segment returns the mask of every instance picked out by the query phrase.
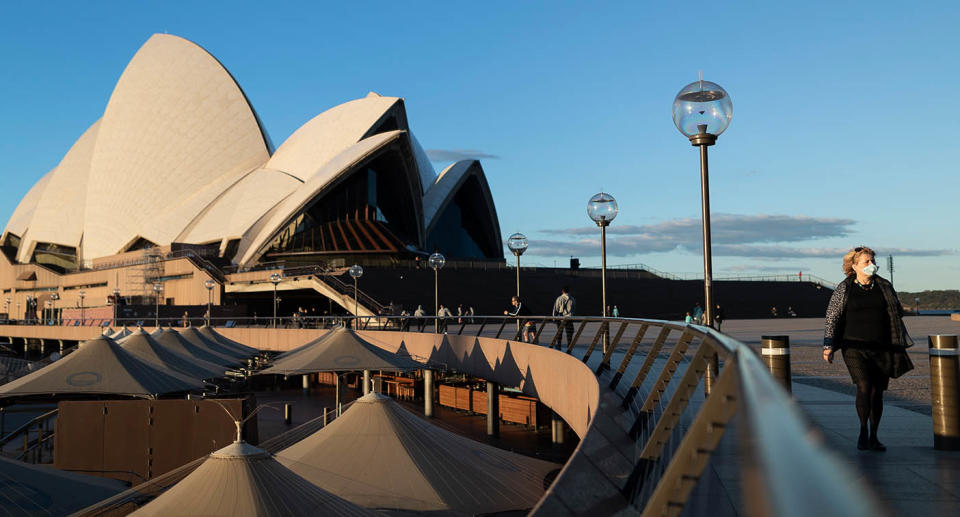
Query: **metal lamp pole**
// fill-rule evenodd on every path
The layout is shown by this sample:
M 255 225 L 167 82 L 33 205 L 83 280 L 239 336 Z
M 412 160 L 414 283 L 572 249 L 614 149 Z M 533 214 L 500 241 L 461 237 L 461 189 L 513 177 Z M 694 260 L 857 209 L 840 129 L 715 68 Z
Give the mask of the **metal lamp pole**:
M 607 308 L 606 299 L 606 228 L 615 218 L 619 211 L 617 202 L 609 193 L 601 192 L 591 197 L 588 203 L 587 210 L 588 216 L 601 228 L 601 273 L 602 295 L 602 316 L 607 317 L 606 306 Z
M 520 256 L 527 250 L 529 243 L 527 237 L 521 233 L 514 233 L 507 239 L 507 247 L 516 257 L 516 296 L 520 298 Z
M 354 282 L 354 289 L 355 309 L 354 313 L 355 319 L 354 329 L 359 329 L 359 321 L 358 298 L 358 279 L 364 274 L 363 268 L 359 265 L 355 264 L 349 268 L 348 272 Z
M 429 266 L 434 270 L 435 276 L 435 305 L 434 309 L 435 323 L 435 333 L 439 333 L 439 321 L 438 286 L 438 273 L 439 269 L 442 269 L 445 264 L 445 259 L 444 255 L 436 251 L 435 253 L 431 254 L 428 260 Z
M 56 303 L 60 298 L 59 293 L 53 293 L 50 298 L 52 306 L 52 318 L 54 322 L 59 325 L 59 318 L 57 314 Z
M 208 292 L 207 314 L 206 321 L 206 326 L 211 326 L 212 308 L 212 291 L 215 285 L 216 285 L 214 281 L 210 279 L 208 279 L 203 283 Z
M 277 273 L 273 273 L 275 274 L 271 274 L 270 279 L 274 286 L 273 307 L 273 328 L 277 328 L 277 287 L 281 280 L 281 276 Z
M 153 284 L 153 289 L 155 293 L 155 328 L 159 328 L 159 304 L 162 288 L 162 284 L 158 283 Z
M 704 317 L 707 326 L 713 326 L 715 314 L 715 306 L 712 294 L 712 261 L 709 190 L 708 148 L 716 143 L 717 138 L 729 125 L 732 115 L 732 104 L 729 94 L 717 84 L 701 79 L 693 82 L 682 88 L 675 98 L 673 105 L 673 119 L 676 126 L 700 152 L 702 231 L 704 254 L 704 296 L 705 308 Z M 706 369 L 705 392 L 710 393 L 718 368 L 718 357 L 714 353 L 710 360 L 710 367 Z
M 114 326 L 118 325 L 117 324 L 118 310 L 118 306 L 120 291 L 118 288 L 114 288 L 113 293 L 114 298 L 113 301 L 113 314 Z

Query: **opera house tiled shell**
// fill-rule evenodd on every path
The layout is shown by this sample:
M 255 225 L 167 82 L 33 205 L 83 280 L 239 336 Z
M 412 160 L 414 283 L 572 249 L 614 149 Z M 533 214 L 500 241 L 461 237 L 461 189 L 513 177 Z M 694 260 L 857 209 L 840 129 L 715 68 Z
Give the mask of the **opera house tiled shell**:
M 220 255 L 243 268 L 294 254 L 321 256 L 372 254 L 413 254 L 440 250 L 450 257 L 503 259 L 503 252 L 495 206 L 480 163 L 472 159 L 454 163 L 438 175 L 408 125 L 403 99 L 372 94 L 326 110 L 302 126 L 275 151 L 247 97 L 226 69 L 216 59 L 194 43 L 172 35 L 160 34 L 152 36 L 138 51 L 120 77 L 101 118 L 91 125 L 52 171 L 41 177 L 19 204 L 0 238 L 4 253 L 12 262 L 44 264 L 67 272 L 95 259 L 148 247 L 179 243 L 218 246 Z

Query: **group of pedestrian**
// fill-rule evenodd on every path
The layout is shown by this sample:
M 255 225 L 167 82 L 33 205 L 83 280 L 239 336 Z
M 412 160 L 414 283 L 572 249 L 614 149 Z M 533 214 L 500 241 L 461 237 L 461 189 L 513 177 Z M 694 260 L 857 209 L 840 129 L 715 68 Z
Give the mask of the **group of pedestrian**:
M 696 302 L 694 308 L 690 311 L 686 312 L 684 319 L 685 323 L 701 325 L 708 323 L 706 320 L 706 315 L 700 303 L 701 302 Z M 723 322 L 725 318 L 724 312 L 720 305 L 716 304 L 714 308 L 712 325 L 716 330 L 720 331 Z
M 437 327 L 439 332 L 446 332 L 447 326 L 452 319 L 456 318 L 457 324 L 472 323 L 475 313 L 473 306 L 458 305 L 455 315 L 445 304 L 439 304 L 437 312 Z M 419 332 L 422 332 L 426 326 L 427 318 L 427 314 L 422 305 L 418 305 L 412 315 Z M 404 326 L 407 327 L 409 324 L 405 322 Z

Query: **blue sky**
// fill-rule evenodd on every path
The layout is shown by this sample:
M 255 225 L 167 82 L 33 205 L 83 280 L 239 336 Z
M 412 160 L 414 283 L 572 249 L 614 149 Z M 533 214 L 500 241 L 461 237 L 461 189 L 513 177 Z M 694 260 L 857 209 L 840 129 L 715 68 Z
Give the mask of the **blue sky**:
M 255 2 L 5 2 L 0 10 L 0 176 L 0 218 L 7 219 L 32 183 L 56 165 L 75 140 L 100 116 L 126 63 L 153 32 L 167 32 L 193 40 L 218 58 L 239 81 L 277 146 L 317 113 L 371 91 L 405 98 L 410 123 L 420 142 L 442 161 L 458 154 L 482 156 L 505 236 L 520 230 L 532 240 L 526 264 L 564 264 L 573 253 L 587 266 L 599 264 L 599 236 L 585 215 L 586 200 L 602 189 L 616 196 L 622 211 L 609 230 L 610 264 L 644 263 L 663 272 L 702 272 L 698 230 L 700 213 L 698 154 L 672 124 L 670 107 L 675 94 L 703 70 L 704 78 L 723 85 L 735 104 L 732 124 L 710 151 L 716 275 L 803 273 L 839 280 L 841 250 L 864 243 L 896 258 L 895 285 L 901 290 L 960 288 L 960 226 L 955 134 L 960 112 L 950 85 L 959 83 L 955 50 L 960 42 L 960 6 L 957 2 L 871 3 L 812 2 L 784 7 L 770 3 L 699 3 L 695 13 L 682 12 L 676 3 L 455 2 L 275 3 Z

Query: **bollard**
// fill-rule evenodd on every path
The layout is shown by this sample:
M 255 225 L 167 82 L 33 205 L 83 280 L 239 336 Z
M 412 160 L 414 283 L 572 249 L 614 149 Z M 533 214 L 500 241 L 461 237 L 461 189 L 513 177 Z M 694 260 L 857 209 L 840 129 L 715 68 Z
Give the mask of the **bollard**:
M 787 392 L 792 393 L 791 372 L 789 340 L 789 336 L 781 335 L 775 336 L 762 336 L 761 347 L 761 351 L 762 357 L 769 370 L 772 377 L 783 385 Z
M 363 396 L 369 394 L 371 387 L 371 372 L 368 368 L 363 371 L 363 391 L 362 389 Z
M 323 411 L 323 417 L 322 423 L 323 421 L 323 427 L 326 427 L 328 423 L 328 408 L 324 406 Z
M 433 370 L 428 369 L 423 370 L 424 388 L 424 417 L 433 417 L 433 401 L 434 395 L 433 374 Z
M 309 393 L 310 385 L 310 383 L 309 374 L 304 374 L 302 377 L 302 390 L 305 395 Z
M 551 420 L 551 431 L 552 445 L 557 446 L 563 445 L 565 436 L 564 422 L 561 417 L 551 410 L 552 417 Z
M 491 381 L 487 381 L 487 437 L 499 437 L 500 426 L 499 417 L 499 399 L 500 385 Z
M 293 405 L 290 403 L 284 403 L 284 422 L 286 425 L 290 425 L 292 421 L 292 409 Z
M 960 450 L 960 388 L 958 384 L 960 373 L 958 366 L 958 335 L 929 335 L 928 339 L 930 360 L 932 411 L 934 438 L 934 448 L 938 450 Z

